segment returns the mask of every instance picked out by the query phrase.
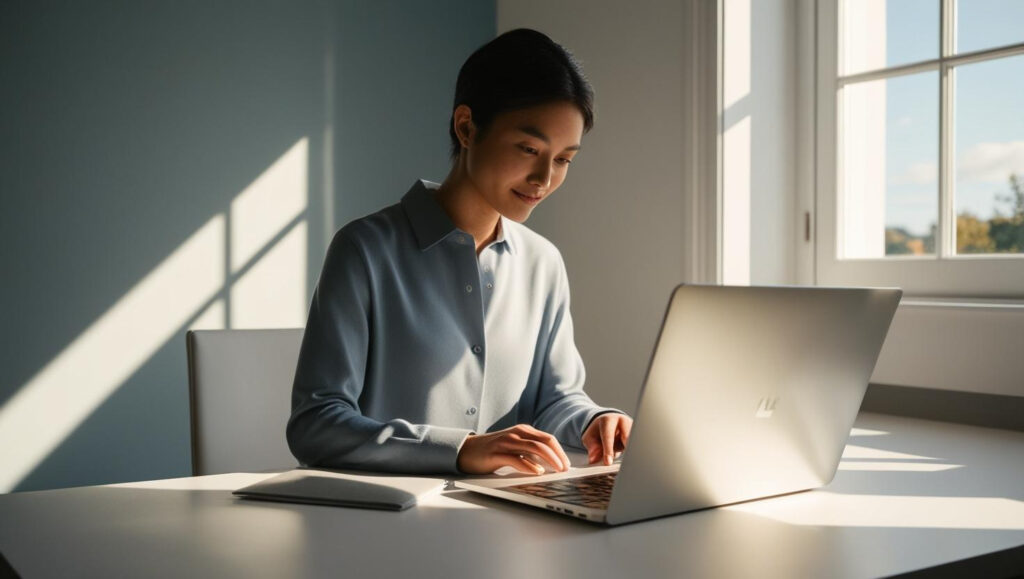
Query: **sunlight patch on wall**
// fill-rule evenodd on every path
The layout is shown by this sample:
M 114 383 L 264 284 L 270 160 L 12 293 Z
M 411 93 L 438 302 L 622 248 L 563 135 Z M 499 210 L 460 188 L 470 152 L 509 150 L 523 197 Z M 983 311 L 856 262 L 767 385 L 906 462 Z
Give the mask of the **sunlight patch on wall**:
M 849 85 L 843 89 L 840 110 L 844 119 L 839 168 L 842 178 L 837 220 L 838 258 L 879 258 L 885 255 L 886 187 L 886 81 L 876 81 Z M 863 0 L 844 5 L 841 59 L 841 75 L 885 68 L 887 51 L 886 23 L 887 17 L 886 0 Z
M 200 329 L 204 330 L 213 329 L 225 329 L 226 309 L 225 304 L 223 299 L 218 299 L 209 305 L 194 321 L 189 328 L 195 330 Z
M 842 110 L 843 119 L 842 153 L 839 165 L 842 175 L 841 198 L 839 202 L 838 230 L 841 258 L 882 258 L 885 253 L 886 180 L 887 82 L 883 80 L 849 85 L 843 89 Z
M 223 287 L 225 280 L 225 215 L 219 214 L 213 217 L 131 289 L 22 387 L 0 410 L 0 440 L 5 441 L 0 453 L 0 492 L 8 492 L 44 460 L 77 427 L 160 348 Z
M 306 210 L 308 205 L 308 138 L 303 138 L 298 141 L 238 195 L 232 200 L 229 214 L 231 229 L 231 271 L 236 273 L 259 252 L 292 221 Z M 299 277 L 305 278 L 305 268 L 299 272 Z
M 722 216 L 723 221 L 722 236 L 722 267 L 723 283 L 731 285 L 750 285 L 751 235 L 751 118 L 747 116 L 726 130 L 723 141 L 723 159 L 727 170 L 723 171 L 722 194 Z
M 308 214 L 308 138 L 301 138 L 230 202 L 227 212 L 215 215 L 143 278 L 0 407 L 0 439 L 6 442 L 0 450 L 0 493 L 10 492 L 78 428 L 91 414 L 188 324 L 190 329 L 222 329 L 226 327 L 303 327 L 308 297 L 306 293 Z
M 230 327 L 234 329 L 300 327 L 305 323 L 307 297 L 306 280 L 308 245 L 308 217 L 297 221 L 308 209 L 308 184 L 309 148 L 307 137 L 298 141 L 232 201 L 229 214 L 231 236 L 230 257 L 232 276 L 241 276 L 230 283 L 229 293 Z
M 752 0 L 727 0 L 724 4 L 723 43 L 723 85 L 722 150 L 721 249 L 722 283 L 734 285 L 750 285 L 751 236 L 751 175 L 752 171 L 750 94 L 752 85 Z
M 728 109 L 748 95 L 751 89 L 751 0 L 727 0 L 724 5 L 723 56 L 725 63 L 723 85 L 723 108 Z
M 301 221 L 238 280 L 233 283 L 230 289 L 231 328 L 283 328 L 304 326 L 307 300 L 305 278 L 307 262 L 307 222 Z

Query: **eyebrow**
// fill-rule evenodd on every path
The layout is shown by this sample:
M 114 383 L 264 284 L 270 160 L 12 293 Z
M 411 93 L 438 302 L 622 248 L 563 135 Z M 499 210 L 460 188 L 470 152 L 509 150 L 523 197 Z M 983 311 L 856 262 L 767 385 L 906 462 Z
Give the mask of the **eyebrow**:
M 527 125 L 518 127 L 517 130 L 521 132 L 537 138 L 550 145 L 550 138 L 534 126 Z M 576 144 L 565 148 L 565 151 L 577 151 L 581 148 L 580 144 Z

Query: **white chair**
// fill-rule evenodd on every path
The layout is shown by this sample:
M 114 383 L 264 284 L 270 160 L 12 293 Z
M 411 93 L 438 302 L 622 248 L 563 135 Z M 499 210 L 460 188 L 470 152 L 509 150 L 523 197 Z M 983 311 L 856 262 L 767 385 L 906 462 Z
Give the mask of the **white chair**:
M 245 471 L 261 471 L 292 468 L 298 464 L 288 449 L 285 430 L 291 407 L 291 392 L 303 329 L 268 329 L 264 330 L 189 330 L 186 335 L 190 391 L 192 467 L 193 476 Z

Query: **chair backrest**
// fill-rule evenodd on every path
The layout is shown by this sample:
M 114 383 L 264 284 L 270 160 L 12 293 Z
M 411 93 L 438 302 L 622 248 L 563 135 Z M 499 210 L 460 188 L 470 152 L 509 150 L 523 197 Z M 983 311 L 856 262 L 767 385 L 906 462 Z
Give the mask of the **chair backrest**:
M 190 392 L 192 463 L 193 476 L 244 471 L 262 471 L 296 466 L 297 462 L 288 449 L 285 430 L 291 407 L 291 392 L 303 329 L 269 329 L 265 330 L 189 330 L 186 335 Z

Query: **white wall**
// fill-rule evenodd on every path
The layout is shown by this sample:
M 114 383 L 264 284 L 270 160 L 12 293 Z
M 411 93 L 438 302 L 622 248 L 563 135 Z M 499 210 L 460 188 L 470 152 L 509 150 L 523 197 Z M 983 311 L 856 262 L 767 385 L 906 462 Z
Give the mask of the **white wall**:
M 587 390 L 597 401 L 632 412 L 670 291 L 682 281 L 685 264 L 682 156 L 684 144 L 682 89 L 684 70 L 684 27 L 682 3 L 645 0 L 630 3 L 586 0 L 564 0 L 554 3 L 537 0 L 497 0 L 497 27 L 499 33 L 518 27 L 537 28 L 565 46 L 579 58 L 596 92 L 597 111 L 595 129 L 583 139 L 583 147 L 561 189 L 536 211 L 527 224 L 559 246 L 569 271 L 577 343 L 588 370 Z
M 838 202 L 842 219 L 838 226 L 839 250 L 843 258 L 885 258 L 886 203 L 887 185 L 886 181 L 887 85 L 886 80 L 848 85 L 844 90 L 842 110 L 844 130 L 840 147 L 844 165 L 852 169 L 843 173 Z M 885 0 L 870 0 L 859 3 L 847 10 L 844 20 L 844 34 L 846 47 L 843 51 L 846 71 L 855 72 L 884 68 L 886 64 L 886 37 L 885 33 L 887 13 Z
M 565 257 L 572 286 L 577 342 L 588 368 L 588 390 L 598 401 L 632 410 L 670 290 L 681 281 L 714 281 L 687 277 L 693 270 L 693 215 L 687 214 L 687 187 L 694 177 L 684 173 L 688 140 L 695 124 L 683 111 L 695 96 L 682 93 L 696 75 L 688 18 L 696 13 L 693 2 L 646 0 L 642 2 L 498 0 L 498 33 L 524 25 L 544 31 L 578 55 L 596 90 L 598 111 L 595 130 L 584 139 L 584 148 L 561 191 L 536 212 L 528 224 L 557 244 Z M 722 272 L 725 283 L 783 284 L 796 282 L 796 248 L 803 238 L 802 220 L 797 221 L 796 187 L 796 0 L 724 0 L 724 122 L 727 132 L 723 141 Z M 690 192 L 714 203 L 715 191 Z
M 722 233 L 723 284 L 796 284 L 796 248 L 803 238 L 803 225 L 797 214 L 796 197 L 796 11 L 795 0 L 723 0 L 723 70 Z

